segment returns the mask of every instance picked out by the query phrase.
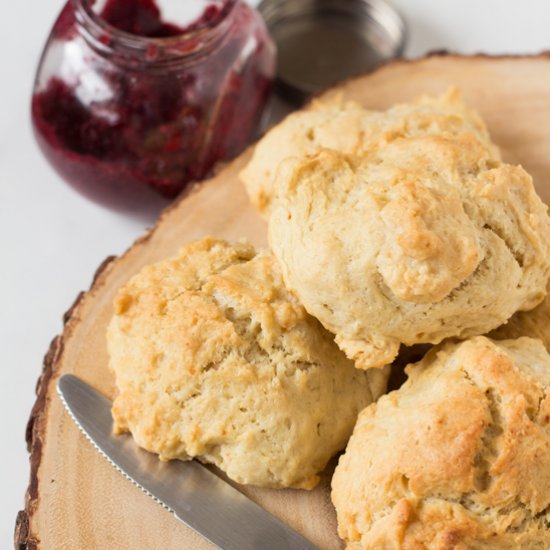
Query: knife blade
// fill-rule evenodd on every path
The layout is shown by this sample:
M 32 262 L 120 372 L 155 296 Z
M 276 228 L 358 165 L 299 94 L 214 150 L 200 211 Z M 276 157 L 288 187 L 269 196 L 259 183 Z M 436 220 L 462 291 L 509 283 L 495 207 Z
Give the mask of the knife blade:
M 183 462 L 179 461 L 161 462 L 157 456 L 139 448 L 129 435 L 112 435 L 111 401 L 74 375 L 64 375 L 58 381 L 57 388 L 63 404 L 79 428 L 100 453 L 121 473 L 185 524 L 221 550 L 316 550 L 317 547 L 196 461 Z

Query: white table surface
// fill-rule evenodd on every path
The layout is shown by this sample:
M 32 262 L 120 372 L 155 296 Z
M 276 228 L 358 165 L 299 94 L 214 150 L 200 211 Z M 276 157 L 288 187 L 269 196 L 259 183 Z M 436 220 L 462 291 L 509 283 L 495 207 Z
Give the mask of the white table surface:
M 3 29 L 0 35 L 0 233 L 2 256 L 0 295 L 2 363 L 0 375 L 0 548 L 11 548 L 16 512 L 22 507 L 29 474 L 29 464 L 24 439 L 25 426 L 34 400 L 34 387 L 42 367 L 42 359 L 52 338 L 61 331 L 61 315 L 71 304 L 80 290 L 88 288 L 95 269 L 106 256 L 123 252 L 151 221 L 132 219 L 94 205 L 75 193 L 60 180 L 41 155 L 32 137 L 29 119 L 29 105 L 33 77 L 41 50 L 50 28 L 65 0 L 8 1 L 0 0 L 0 19 Z M 411 34 L 406 53 L 409 57 L 419 56 L 430 50 L 443 48 L 464 53 L 534 53 L 550 48 L 550 2 L 546 0 L 394 0 L 395 4 L 406 18 Z

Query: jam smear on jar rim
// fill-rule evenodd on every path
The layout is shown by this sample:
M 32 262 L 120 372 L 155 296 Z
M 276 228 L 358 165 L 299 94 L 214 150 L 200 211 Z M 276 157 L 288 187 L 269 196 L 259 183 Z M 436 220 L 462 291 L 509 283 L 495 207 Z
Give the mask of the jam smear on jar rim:
M 95 201 L 119 210 L 135 210 L 157 200 L 159 195 L 172 200 L 191 182 L 202 179 L 209 174 L 216 163 L 234 157 L 247 145 L 256 132 L 260 116 L 269 95 L 274 71 L 274 48 L 259 15 L 242 1 L 227 0 L 206 6 L 201 17 L 184 28 L 163 21 L 160 10 L 153 0 L 108 0 L 100 15 L 105 24 L 98 42 L 91 44 L 82 31 L 83 24 L 75 6 L 88 0 L 70 0 L 57 20 L 43 57 L 32 101 L 32 115 L 35 134 L 42 151 L 64 179 L 83 194 Z M 191 43 L 195 49 L 198 38 L 219 28 L 225 23 L 227 28 L 206 51 L 176 58 L 156 53 L 149 59 L 151 45 L 162 49 L 165 38 L 174 46 L 181 37 L 182 51 Z M 46 73 L 48 49 L 79 51 L 80 60 L 71 66 L 69 58 L 58 72 Z M 148 47 L 144 53 L 117 49 L 118 31 L 141 37 Z

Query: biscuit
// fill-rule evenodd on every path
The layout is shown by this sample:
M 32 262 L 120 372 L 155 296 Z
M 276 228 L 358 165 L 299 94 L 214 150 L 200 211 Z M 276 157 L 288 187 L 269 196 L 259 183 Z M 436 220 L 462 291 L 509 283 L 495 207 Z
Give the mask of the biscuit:
M 268 487 L 313 488 L 330 457 L 345 447 L 359 411 L 385 391 L 387 372 L 359 372 L 334 343 L 333 336 L 311 317 L 285 288 L 275 260 L 269 253 L 256 253 L 250 244 L 240 242 L 233 245 L 209 238 L 184 246 L 177 257 L 146 267 L 121 289 L 115 303 L 115 312 L 108 330 L 109 364 L 115 375 L 118 392 L 112 411 L 116 433 L 131 432 L 138 445 L 159 455 L 162 460 L 196 458 L 216 465 L 236 482 Z
M 457 135 L 441 134 L 401 137 L 362 155 L 351 156 L 327 149 L 305 159 L 286 159 L 279 169 L 277 179 L 277 197 L 269 221 L 269 243 L 281 266 L 287 286 L 294 291 L 307 310 L 336 335 L 336 342 L 361 369 L 389 364 L 397 354 L 400 344 L 437 343 L 448 337 L 466 338 L 485 333 L 499 326 L 519 310 L 531 310 L 544 298 L 550 271 L 550 219 L 545 206 L 535 192 L 532 180 L 522 167 L 502 163 L 474 132 Z
M 523 336 L 540 339 L 550 354 L 550 293 L 548 293 L 544 301 L 534 309 L 530 311 L 517 313 L 506 323 L 491 333 L 490 337 L 498 340 L 516 338 Z
M 356 102 L 345 102 L 338 98 L 313 102 L 308 109 L 291 114 L 266 134 L 256 146 L 251 160 L 240 175 L 252 202 L 264 216 L 268 217 L 275 195 L 275 176 L 280 163 L 288 157 L 302 158 L 325 148 L 348 154 L 360 154 L 385 145 L 396 139 L 418 135 L 440 135 L 455 136 L 474 133 L 494 158 L 499 158 L 499 152 L 492 143 L 484 123 L 477 113 L 465 105 L 457 89 L 451 88 L 448 92 L 438 97 L 423 96 L 413 103 L 399 104 L 386 111 L 367 110 Z
M 550 357 L 539 341 L 527 338 L 495 342 L 483 336 L 461 343 L 448 343 L 430 352 L 421 362 L 407 367 L 408 381 L 398 390 L 384 396 L 361 413 L 345 453 L 340 459 L 332 481 L 332 499 L 337 511 L 339 534 L 352 550 L 442 550 L 446 549 L 493 550 L 511 549 L 540 550 L 550 548 L 550 378 Z

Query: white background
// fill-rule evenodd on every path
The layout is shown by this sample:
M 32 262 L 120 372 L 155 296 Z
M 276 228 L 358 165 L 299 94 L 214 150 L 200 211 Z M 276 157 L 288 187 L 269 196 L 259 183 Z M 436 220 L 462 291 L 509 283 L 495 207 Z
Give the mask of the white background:
M 53 21 L 63 5 L 63 0 L 0 0 L 0 61 L 0 253 L 1 257 L 0 314 L 0 548 L 11 548 L 16 513 L 22 506 L 29 473 L 28 459 L 24 442 L 25 425 L 34 400 L 34 388 L 41 369 L 42 359 L 52 338 L 61 330 L 61 314 L 69 307 L 80 290 L 88 288 L 95 269 L 106 256 L 123 252 L 151 221 L 132 219 L 98 207 L 82 198 L 61 182 L 43 158 L 33 140 L 29 119 L 29 104 L 34 74 L 41 50 Z M 459 52 L 514 53 L 534 53 L 550 48 L 550 1 L 542 0 L 396 0 L 395 4 L 406 18 L 411 32 L 406 56 L 419 56 L 429 50 L 445 48 Z

